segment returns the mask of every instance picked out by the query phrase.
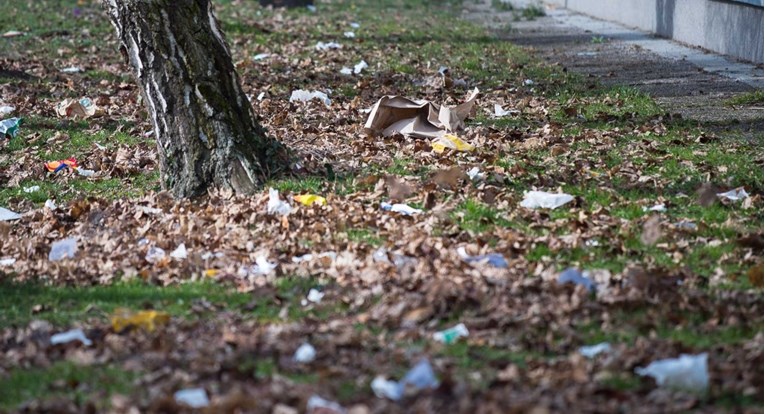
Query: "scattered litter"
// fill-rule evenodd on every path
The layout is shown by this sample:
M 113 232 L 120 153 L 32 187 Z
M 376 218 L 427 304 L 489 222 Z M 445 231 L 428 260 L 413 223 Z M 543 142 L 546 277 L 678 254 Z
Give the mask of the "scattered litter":
M 149 248 L 145 257 L 146 261 L 153 264 L 156 264 L 163 261 L 166 257 L 166 253 L 164 249 L 159 247 L 153 246 Z
M 349 24 L 351 28 L 357 29 L 361 27 L 359 23 L 353 22 L 352 22 Z
M 355 38 L 355 33 L 352 31 L 347 31 L 345 32 L 344 33 L 344 37 L 349 38 Z
M 317 204 L 322 206 L 327 204 L 326 199 L 324 197 L 312 194 L 307 194 L 303 195 L 298 195 L 293 197 L 294 200 L 306 206 L 309 206 Z
M 464 103 L 452 108 L 441 105 L 440 108 L 430 101 L 415 101 L 399 96 L 384 96 L 373 106 L 364 127 L 367 134 L 372 136 L 380 134 L 386 137 L 396 134 L 400 134 L 418 138 L 437 138 L 444 135 L 446 131 L 452 132 L 462 128 L 465 120 L 473 111 L 476 99 L 479 93 L 477 87 L 469 94 Z
M 44 207 L 50 210 L 56 210 L 58 207 L 55 202 L 55 201 L 51 199 L 47 199 L 44 205 Z
M 305 90 L 294 90 L 290 97 L 289 102 L 308 102 L 314 99 L 318 99 L 324 103 L 327 107 L 331 106 L 331 101 L 328 96 L 324 93 L 319 91 L 314 91 L 310 92 Z
M 532 209 L 535 208 L 545 208 L 554 209 L 559 207 L 574 200 L 574 197 L 568 194 L 562 193 L 552 193 L 537 191 L 529 191 L 524 193 L 524 200 L 519 204 L 523 207 Z
M 327 42 L 327 43 L 319 41 L 316 45 L 315 49 L 320 51 L 333 50 L 341 49 L 342 45 L 338 43 L 334 42 Z
M 307 414 L 345 414 L 348 412 L 340 404 L 334 401 L 327 400 L 317 395 L 312 395 L 309 399 L 307 403 L 306 408 Z
M 585 52 L 581 52 L 577 53 L 577 56 L 584 56 L 588 57 L 597 56 L 598 54 L 598 52 L 594 52 L 586 51 Z
M 534 85 L 535 83 L 534 81 L 530 79 L 526 79 L 525 81 L 524 79 L 524 85 L 529 86 Z
M 93 170 L 86 169 L 82 168 L 78 168 L 76 169 L 77 173 L 81 176 L 88 177 L 95 175 L 95 171 Z
M 307 5 L 306 7 L 310 12 L 315 13 L 316 13 L 317 9 L 315 5 Z
M 15 37 L 27 35 L 25 34 L 27 33 L 18 31 L 12 30 L 4 33 L 3 33 L 2 37 L 5 38 L 10 38 Z
M 10 266 L 16 263 L 16 258 L 3 258 L 5 259 L 0 259 L 0 266 Z
M 596 239 L 590 239 L 585 241 L 585 246 L 590 247 L 595 247 L 600 246 L 600 242 Z
M 259 275 L 263 275 L 270 274 L 279 264 L 271 263 L 269 262 L 267 256 L 263 255 L 256 256 L 256 264 L 251 268 L 253 274 Z
M 260 92 L 261 93 L 257 96 L 257 100 L 259 101 L 262 101 L 265 96 L 265 92 Z
M 679 229 L 688 230 L 697 230 L 698 226 L 697 224 L 691 221 L 685 220 L 679 222 L 674 224 L 675 227 Z
M 595 283 L 578 270 L 574 268 L 568 268 L 561 273 L 558 278 L 558 284 L 572 283 L 576 285 L 580 285 L 585 287 L 588 291 L 594 292 L 596 289 Z
M 451 134 L 445 134 L 436 138 L 431 144 L 433 151 L 440 154 L 444 152 L 446 148 L 453 149 L 457 151 L 466 152 L 472 151 L 476 148 L 472 145 L 467 143 L 460 138 L 455 135 Z
M 5 208 L 1 207 L 0 208 L 0 221 L 4 221 L 17 220 L 21 218 L 21 215 Z
M 361 70 L 368 68 L 368 63 L 363 60 L 362 59 L 359 63 L 354 66 L 354 68 L 353 73 L 358 75 L 359 74 L 363 71 Z
M 496 253 L 492 253 L 484 255 L 470 256 L 466 251 L 464 247 L 460 247 L 456 250 L 461 259 L 468 263 L 487 263 L 494 267 L 499 268 L 508 268 L 509 265 L 504 257 L 500 254 Z
M 346 75 L 352 75 L 354 70 L 348 67 L 343 67 L 340 71 L 341 74 Z
M 170 315 L 165 312 L 153 310 L 145 310 L 133 313 L 130 309 L 118 308 L 111 317 L 111 324 L 114 331 L 118 333 L 129 328 L 140 328 L 152 332 L 159 326 L 168 323 L 170 319 Z
M 187 258 L 188 257 L 188 253 L 184 243 L 182 243 L 178 245 L 178 246 L 174 251 L 170 253 L 170 256 L 175 259 L 179 260 L 183 260 Z
M 412 215 L 422 213 L 422 210 L 411 207 L 405 204 L 391 204 L 386 202 L 382 202 L 380 206 L 384 211 L 388 211 L 395 212 L 407 215 Z
M 79 73 L 83 72 L 83 69 L 79 67 L 73 66 L 65 68 L 64 68 L 60 70 L 60 72 L 70 74 Z
M 407 372 L 405 376 L 399 382 L 388 380 L 381 376 L 376 377 L 372 382 L 371 387 L 373 391 L 378 398 L 387 398 L 396 401 L 401 399 L 405 393 L 414 392 L 429 388 L 437 388 L 439 384 L 435 377 L 432 367 L 427 359 L 423 359 Z
M 641 376 L 650 376 L 654 378 L 658 386 L 675 389 L 679 389 L 696 392 L 703 392 L 709 387 L 709 375 L 707 367 L 707 353 L 703 353 L 698 355 L 681 354 L 679 358 L 672 358 L 655 361 L 645 367 L 639 367 L 635 369 L 635 373 Z
M 38 185 L 34 185 L 36 186 L 24 187 L 23 190 L 26 193 L 31 193 L 35 192 L 40 191 L 41 187 Z
M 292 207 L 288 203 L 283 201 L 279 198 L 279 194 L 278 190 L 269 187 L 269 200 L 267 206 L 267 214 L 275 214 L 283 216 L 290 214 Z
M 667 210 L 665 204 L 661 203 L 662 204 L 658 204 L 651 207 L 643 207 L 643 211 L 646 212 L 666 212 Z
M 209 406 L 210 401 L 205 390 L 201 388 L 188 389 L 180 390 L 174 393 L 174 398 L 177 404 L 183 404 L 192 408 L 203 408 Z
M 0 133 L 3 138 L 9 136 L 14 139 L 18 132 L 19 128 L 23 122 L 23 118 L 19 118 L 13 117 L 15 118 L 11 118 L 4 120 L 0 121 Z
M 749 195 L 743 187 L 740 187 L 723 193 L 719 193 L 716 195 L 720 198 L 725 199 L 732 201 L 738 201 L 746 199 Z
M 583 356 L 591 359 L 602 353 L 610 352 L 611 348 L 611 344 L 605 342 L 594 345 L 588 346 L 583 346 L 578 349 L 578 352 Z
M 325 294 L 322 292 L 314 288 L 311 288 L 308 293 L 305 300 L 304 298 L 301 302 L 302 306 L 307 306 L 309 302 L 310 303 L 317 303 L 317 304 L 321 302 Z
M 484 178 L 484 174 L 480 172 L 480 168 L 478 167 L 474 167 L 468 171 L 466 173 L 469 178 L 473 181 L 479 181 Z
M 271 53 L 259 53 L 261 54 L 256 54 L 253 58 L 254 61 L 257 61 L 265 59 L 271 56 Z
M 316 355 L 316 350 L 311 344 L 307 343 L 303 343 L 296 351 L 293 358 L 296 362 L 303 363 L 307 363 L 311 362 L 315 359 Z
M 9 115 L 14 112 L 16 108 L 13 106 L 3 105 L 1 106 L 0 107 L 0 117 Z
M 59 116 L 68 118 L 71 117 L 79 117 L 85 119 L 96 115 L 100 111 L 89 98 L 83 98 L 79 100 L 71 99 L 66 99 L 59 104 L 56 109 L 56 112 Z
M 78 168 L 77 160 L 73 157 L 64 160 L 52 161 L 44 163 L 46 169 L 50 172 L 57 173 L 62 170 L 67 168 L 74 169 Z
M 459 323 L 459 324 L 453 327 L 433 334 L 433 339 L 438 342 L 449 344 L 456 342 L 460 337 L 466 337 L 469 335 L 469 331 L 463 323 Z
M 65 344 L 71 342 L 76 341 L 80 341 L 83 345 L 88 346 L 92 346 L 92 341 L 87 338 L 82 329 L 74 329 L 62 333 L 56 334 L 51 336 L 50 341 L 51 345 Z
M 494 108 L 494 117 L 498 117 L 497 118 L 506 116 L 511 115 L 519 115 L 521 112 L 518 110 L 514 109 L 504 110 L 501 105 L 495 103 Z
M 52 243 L 50 252 L 48 257 L 50 261 L 58 261 L 67 258 L 74 258 L 77 250 L 77 239 L 72 237 L 64 239 Z

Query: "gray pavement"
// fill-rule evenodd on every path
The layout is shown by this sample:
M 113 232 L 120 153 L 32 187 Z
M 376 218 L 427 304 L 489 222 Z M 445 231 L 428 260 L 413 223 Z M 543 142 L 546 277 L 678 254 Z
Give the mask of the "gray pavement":
M 625 85 L 635 87 L 650 94 L 669 112 L 697 122 L 707 129 L 722 135 L 742 136 L 761 144 L 763 137 L 763 104 L 740 107 L 733 107 L 724 103 L 730 98 L 763 87 L 763 67 L 741 62 L 639 31 L 548 5 L 545 10 L 547 15 L 530 21 L 514 21 L 514 13 L 498 11 L 489 0 L 465 0 L 462 17 L 488 26 L 497 36 L 527 48 L 533 54 L 549 62 L 559 64 L 571 71 L 580 73 L 604 85 Z M 514 0 L 515 6 L 522 7 L 530 0 Z

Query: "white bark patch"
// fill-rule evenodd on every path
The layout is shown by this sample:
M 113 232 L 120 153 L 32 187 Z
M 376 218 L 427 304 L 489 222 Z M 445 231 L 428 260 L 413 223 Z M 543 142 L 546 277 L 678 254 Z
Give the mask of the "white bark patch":
M 188 85 L 184 85 L 184 103 L 186 107 L 190 107 L 191 102 L 190 99 L 191 91 L 191 87 Z
M 212 2 L 210 2 L 208 8 L 208 18 L 211 29 L 216 38 L 220 42 L 221 46 L 230 57 L 228 49 L 222 35 L 218 29 L 216 19 L 215 19 L 212 7 Z
M 253 173 L 249 167 L 249 163 L 244 160 L 240 154 L 237 158 L 242 168 L 246 173 L 251 183 L 257 183 L 257 181 L 253 175 Z
M 182 57 L 181 58 L 186 64 L 186 58 L 184 52 L 178 47 L 176 39 L 170 27 L 170 20 L 165 10 L 161 10 L 161 14 L 163 19 L 164 27 L 165 32 L 169 41 L 171 54 L 170 58 L 176 68 L 180 73 L 181 69 L 180 64 L 175 55 Z
M 230 75 L 231 80 L 232 78 L 232 83 L 233 91 L 237 91 L 241 89 L 238 84 L 238 78 L 235 72 L 231 72 Z M 241 96 L 240 94 L 236 94 L 238 108 L 243 106 Z
M 204 132 L 200 130 L 199 135 L 201 141 L 208 147 L 209 147 L 209 142 L 208 138 Z
M 163 113 L 167 113 L 167 103 L 165 99 L 160 90 L 159 86 L 154 78 L 152 81 L 158 100 L 159 99 L 162 109 Z
M 208 117 L 212 117 L 214 114 L 212 107 L 210 107 L 206 101 L 206 100 L 199 90 L 198 86 L 196 87 L 195 88 L 195 94 L 203 107 L 203 109 Z
M 131 59 L 133 64 L 137 71 L 137 75 L 140 80 L 143 68 L 143 65 L 140 58 L 139 49 L 136 39 L 132 36 L 129 37 L 130 43 L 130 47 L 129 47 L 131 55 Z

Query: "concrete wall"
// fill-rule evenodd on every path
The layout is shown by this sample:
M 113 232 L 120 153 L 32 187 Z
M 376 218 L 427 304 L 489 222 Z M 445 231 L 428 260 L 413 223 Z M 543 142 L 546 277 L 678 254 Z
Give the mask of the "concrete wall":
M 547 2 L 563 6 L 575 11 L 605 20 L 617 22 L 635 28 L 656 33 L 661 36 L 755 63 L 763 63 L 763 8 L 725 0 L 547 0 Z

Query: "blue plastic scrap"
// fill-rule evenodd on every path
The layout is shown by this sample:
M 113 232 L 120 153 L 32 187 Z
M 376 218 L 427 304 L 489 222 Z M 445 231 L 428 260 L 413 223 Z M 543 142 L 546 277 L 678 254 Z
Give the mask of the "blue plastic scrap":
M 558 278 L 558 284 L 572 283 L 576 285 L 581 285 L 593 293 L 596 289 L 595 283 L 591 280 L 583 275 L 578 269 L 572 268 L 568 268 L 561 273 Z

